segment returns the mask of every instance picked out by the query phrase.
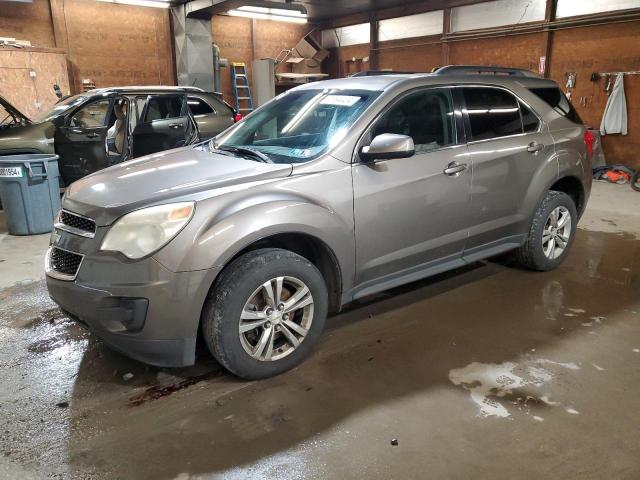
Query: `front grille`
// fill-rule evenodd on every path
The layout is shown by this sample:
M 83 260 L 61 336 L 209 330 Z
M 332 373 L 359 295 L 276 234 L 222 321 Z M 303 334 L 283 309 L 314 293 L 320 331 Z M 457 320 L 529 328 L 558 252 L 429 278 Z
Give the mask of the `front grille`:
M 80 216 L 64 210 L 60 211 L 60 223 L 63 225 L 92 234 L 95 234 L 96 229 L 96 225 L 94 221 L 90 219 Z
M 81 263 L 83 257 L 81 255 L 70 252 L 52 246 L 52 250 L 50 256 L 50 268 L 54 271 L 70 277 L 75 277 Z

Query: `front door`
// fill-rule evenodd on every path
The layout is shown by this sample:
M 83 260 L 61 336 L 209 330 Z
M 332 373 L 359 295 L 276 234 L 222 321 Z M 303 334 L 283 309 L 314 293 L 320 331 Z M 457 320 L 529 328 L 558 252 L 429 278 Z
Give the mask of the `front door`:
M 186 103 L 184 95 L 168 94 L 160 94 L 148 96 L 133 132 L 133 143 L 132 148 L 134 157 L 150 154 L 178 147 L 185 145 L 186 139 L 191 127 Z
M 66 118 L 64 124 L 56 129 L 54 140 L 55 151 L 60 157 L 59 163 L 62 177 L 67 186 L 71 183 L 91 173 L 109 166 L 107 158 L 106 140 L 108 127 L 107 122 L 111 108 L 112 98 L 102 98 L 88 103 L 77 109 L 71 116 Z
M 443 270 L 461 262 L 460 258 L 466 242 L 469 222 L 471 167 L 466 156 L 466 147 L 457 127 L 459 116 L 455 114 L 450 90 L 445 88 L 428 88 L 409 93 L 395 101 L 374 123 L 364 138 L 364 145 L 376 136 L 385 133 L 409 135 L 415 142 L 415 153 L 412 157 L 371 162 L 357 162 L 353 167 L 354 209 L 356 248 L 356 297 Z

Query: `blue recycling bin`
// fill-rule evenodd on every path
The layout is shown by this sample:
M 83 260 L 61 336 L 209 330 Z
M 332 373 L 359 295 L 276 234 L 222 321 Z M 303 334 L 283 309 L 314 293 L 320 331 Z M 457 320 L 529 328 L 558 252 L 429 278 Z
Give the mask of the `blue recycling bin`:
M 0 200 L 5 211 L 6 221 L 9 233 L 13 235 L 24 235 L 41 234 L 51 231 L 54 218 L 60 207 L 58 156 L 50 154 L 23 154 L 17 155 L 0 156 Z

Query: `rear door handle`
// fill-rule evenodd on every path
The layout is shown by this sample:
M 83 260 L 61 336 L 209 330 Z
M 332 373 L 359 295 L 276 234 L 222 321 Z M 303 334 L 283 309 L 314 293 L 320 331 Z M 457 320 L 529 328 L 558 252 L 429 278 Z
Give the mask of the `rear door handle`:
M 170 126 L 168 127 L 176 129 L 181 127 L 183 125 L 179 123 L 173 123 L 168 125 Z
M 459 164 L 456 162 L 452 162 L 444 169 L 443 173 L 448 176 L 456 176 L 462 172 L 467 169 L 467 164 Z
M 544 144 L 537 143 L 535 142 L 531 142 L 527 147 L 527 151 L 531 153 L 536 153 L 541 150 L 545 148 Z

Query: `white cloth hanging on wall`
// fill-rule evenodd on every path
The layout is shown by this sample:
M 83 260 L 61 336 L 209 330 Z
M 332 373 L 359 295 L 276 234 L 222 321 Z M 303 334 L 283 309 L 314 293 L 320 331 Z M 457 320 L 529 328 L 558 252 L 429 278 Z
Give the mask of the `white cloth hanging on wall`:
M 615 82 L 612 92 L 607 101 L 604 112 L 600 128 L 602 135 L 609 134 L 618 134 L 627 135 L 627 115 L 626 100 L 624 90 L 624 74 L 618 73 Z

